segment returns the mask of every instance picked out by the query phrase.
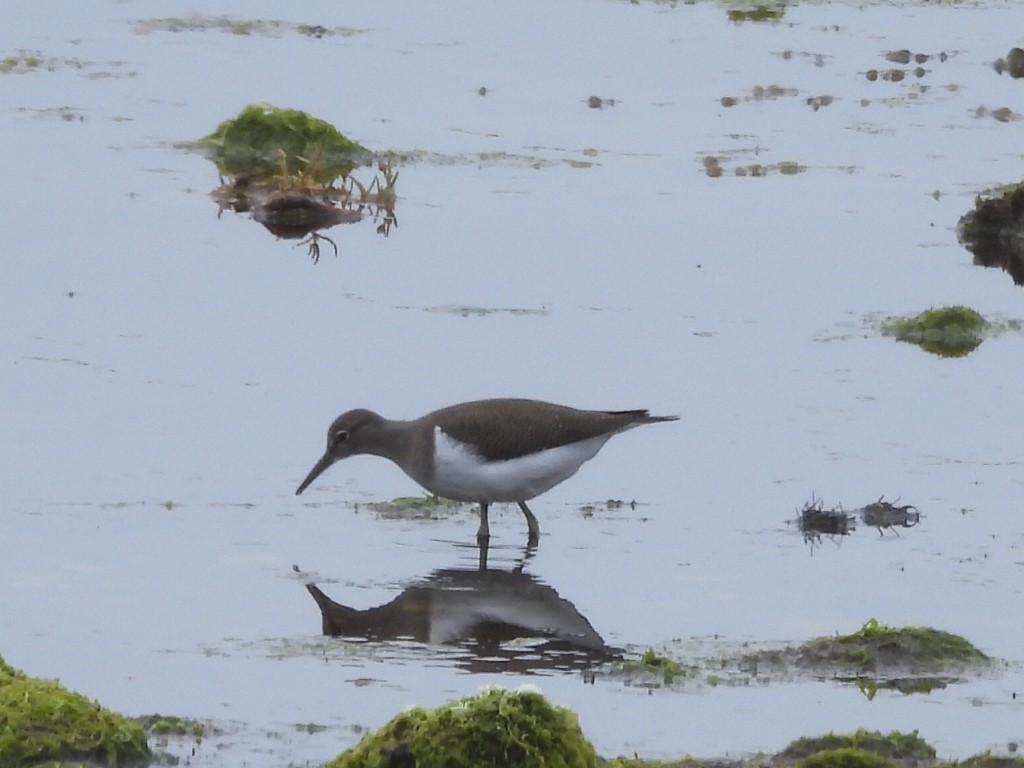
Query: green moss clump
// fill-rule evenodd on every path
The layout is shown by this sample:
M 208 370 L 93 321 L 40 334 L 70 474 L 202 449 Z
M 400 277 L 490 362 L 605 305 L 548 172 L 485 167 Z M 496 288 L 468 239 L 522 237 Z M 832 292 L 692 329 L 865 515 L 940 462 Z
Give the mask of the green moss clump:
M 795 763 L 796 768 L 895 768 L 896 764 L 891 760 L 869 751 L 851 748 L 840 748 L 838 749 L 822 751 Z
M 773 4 L 767 5 L 756 5 L 752 8 L 744 9 L 728 9 L 727 14 L 729 21 L 736 23 L 747 22 L 777 22 L 782 21 L 785 13 L 785 4 Z
M 223 176 L 253 176 L 257 178 L 269 178 L 283 174 L 291 176 L 306 176 L 325 186 L 340 177 L 346 177 L 352 169 L 369 159 L 372 154 L 362 146 L 346 137 L 330 124 L 299 110 L 279 108 L 261 102 L 246 106 L 236 118 L 221 122 L 214 132 L 196 142 L 196 147 L 208 155 Z
M 985 752 L 977 755 L 972 756 L 964 760 L 949 764 L 951 768 L 1024 768 L 1024 757 L 1005 755 L 994 755 L 989 752 Z
M 364 506 L 386 519 L 432 519 L 446 516 L 461 509 L 473 507 L 470 504 L 448 500 L 434 495 L 425 494 L 420 496 L 408 497 L 398 497 L 388 502 L 369 502 Z
M 161 735 L 192 736 L 199 742 L 205 733 L 205 725 L 197 721 L 170 715 L 158 715 L 157 714 L 134 719 L 150 734 Z
M 24 674 L 7 664 L 1 656 L 0 659 L 0 686 L 2 686 L 11 680 L 17 678 L 25 678 Z
M 854 750 L 872 753 L 879 756 L 893 760 L 935 760 L 936 750 L 918 735 L 917 731 L 908 734 L 895 731 L 885 734 L 878 731 L 868 731 L 863 728 L 849 734 L 837 734 L 831 733 L 818 737 L 804 737 L 794 741 L 777 755 L 777 759 L 786 762 L 805 759 L 819 753 L 840 750 Z
M 650 647 L 648 650 L 643 653 L 639 661 L 639 668 L 645 668 L 649 669 L 660 670 L 665 684 L 670 684 L 678 677 L 686 677 L 686 669 L 678 662 L 668 657 L 660 656 Z
M 706 761 L 690 757 L 685 757 L 680 759 L 658 760 L 650 760 L 637 757 L 627 758 L 622 756 L 603 762 L 603 768 L 708 768 L 720 764 L 714 763 L 710 764 Z
M 552 705 L 538 692 L 522 690 L 515 692 L 494 688 L 449 703 L 435 709 L 413 708 L 398 715 L 377 731 L 369 734 L 354 748 L 343 753 L 327 764 L 327 768 L 385 768 L 393 764 L 412 765 L 425 768 L 596 768 L 597 758 L 592 745 L 583 737 L 576 715 L 568 709 Z
M 952 357 L 965 356 L 979 346 L 990 325 L 978 312 L 968 307 L 958 305 L 947 307 L 929 309 L 914 317 L 890 318 L 882 323 L 882 332 L 905 342 L 917 344 L 923 349 L 941 356 Z
M 876 672 L 880 669 L 896 669 L 914 672 L 939 671 L 964 665 L 987 664 L 991 659 L 961 636 L 925 627 L 892 628 L 872 619 L 854 634 L 814 639 L 798 648 L 797 663 L 806 667 L 836 666 L 864 673 Z
M 49 761 L 81 760 L 101 762 L 112 767 L 149 760 L 150 753 L 143 730 L 139 725 L 118 714 L 104 708 L 77 693 L 69 691 L 55 681 L 34 679 L 13 670 L 0 659 L 0 768 L 12 768 Z

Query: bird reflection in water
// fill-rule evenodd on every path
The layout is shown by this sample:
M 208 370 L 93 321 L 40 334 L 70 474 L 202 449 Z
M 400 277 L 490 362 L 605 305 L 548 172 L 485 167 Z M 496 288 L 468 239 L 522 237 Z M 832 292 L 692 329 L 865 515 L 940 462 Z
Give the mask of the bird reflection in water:
M 452 646 L 466 652 L 455 664 L 471 672 L 532 672 L 542 670 L 585 670 L 620 656 L 618 649 L 611 648 L 572 603 L 532 575 L 524 573 L 524 566 L 533 553 L 530 547 L 511 571 L 487 568 L 487 546 L 481 548 L 478 567 L 441 569 L 410 585 L 389 603 L 362 611 L 334 601 L 311 582 L 305 585 L 321 610 L 323 635 L 379 641 L 411 641 L 436 646 Z

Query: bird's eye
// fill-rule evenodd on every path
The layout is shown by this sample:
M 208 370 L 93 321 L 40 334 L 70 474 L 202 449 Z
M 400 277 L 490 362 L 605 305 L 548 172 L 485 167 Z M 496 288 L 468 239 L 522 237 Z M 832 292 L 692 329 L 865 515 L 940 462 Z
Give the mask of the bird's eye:
M 349 435 L 348 430 L 339 430 L 333 434 L 332 439 L 332 443 L 336 444 L 344 442 L 348 439 Z

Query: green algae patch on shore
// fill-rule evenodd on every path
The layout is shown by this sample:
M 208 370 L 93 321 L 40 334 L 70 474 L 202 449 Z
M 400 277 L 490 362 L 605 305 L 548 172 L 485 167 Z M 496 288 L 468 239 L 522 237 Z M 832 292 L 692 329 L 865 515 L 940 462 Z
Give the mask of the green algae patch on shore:
M 356 167 L 369 161 L 373 156 L 367 149 L 345 136 L 332 125 L 299 110 L 276 107 L 265 103 L 255 103 L 247 106 L 236 117 L 221 122 L 214 132 L 198 140 L 194 145 L 214 162 L 222 176 L 268 178 L 283 174 L 291 176 L 307 175 L 320 184 L 327 185 L 340 177 L 346 177 Z
M 798 768 L 896 768 L 897 763 L 889 759 L 872 752 L 853 748 L 840 748 L 838 749 L 821 751 L 794 764 Z
M 906 733 L 895 731 L 885 734 L 878 731 L 869 731 L 865 729 L 860 729 L 848 734 L 829 733 L 819 737 L 802 737 L 792 742 L 782 751 L 775 756 L 775 762 L 790 763 L 803 760 L 820 753 L 842 750 L 851 750 L 870 753 L 894 761 L 933 761 L 936 756 L 935 748 L 918 735 L 917 731 Z
M 813 669 L 825 668 L 875 674 L 885 671 L 912 674 L 931 674 L 957 670 L 970 666 L 988 665 L 992 660 L 967 640 L 957 635 L 926 627 L 889 627 L 873 619 L 853 634 L 816 638 L 796 648 L 796 662 L 798 666 Z
M 891 317 L 882 322 L 882 332 L 901 341 L 918 345 L 924 350 L 943 357 L 964 357 L 980 345 L 990 325 L 980 313 L 968 307 L 956 305 L 939 308 L 932 308 L 911 317 Z
M 570 710 L 552 704 L 538 691 L 523 687 L 516 691 L 490 688 L 475 695 L 449 702 L 435 709 L 416 707 L 399 714 L 381 728 L 365 736 L 357 746 L 327 763 L 327 768 L 382 768 L 393 765 L 414 765 L 418 768 L 559 768 L 596 768 L 597 758 L 593 746 L 584 738 L 576 715 Z
M 94 761 L 113 767 L 148 761 L 150 754 L 143 728 L 136 723 L 62 686 L 56 681 L 31 678 L 15 670 L 0 659 L 0 768 L 12 768 L 52 761 Z

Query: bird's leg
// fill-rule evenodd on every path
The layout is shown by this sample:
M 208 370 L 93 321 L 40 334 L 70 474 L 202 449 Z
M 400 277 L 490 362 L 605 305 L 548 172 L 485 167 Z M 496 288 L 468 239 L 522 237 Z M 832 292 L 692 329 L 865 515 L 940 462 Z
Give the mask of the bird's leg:
M 485 546 L 489 539 L 488 506 L 486 503 L 480 503 L 480 525 L 477 534 L 478 545 Z
M 528 546 L 536 546 L 539 540 L 539 534 L 540 534 L 538 521 L 532 512 L 528 507 L 525 502 L 521 501 L 517 503 L 526 518 L 529 530 L 528 541 Z
M 481 573 L 487 570 L 488 550 L 488 542 L 486 539 L 482 541 L 478 541 L 479 558 L 478 563 L 478 569 Z

